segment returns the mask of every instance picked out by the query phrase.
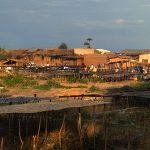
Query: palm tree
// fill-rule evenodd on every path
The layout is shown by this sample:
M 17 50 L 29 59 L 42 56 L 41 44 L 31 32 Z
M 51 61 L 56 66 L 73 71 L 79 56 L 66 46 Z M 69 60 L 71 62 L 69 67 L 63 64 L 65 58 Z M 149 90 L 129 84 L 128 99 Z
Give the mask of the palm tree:
M 87 46 L 85 47 L 90 48 L 90 46 L 89 42 L 84 42 L 84 46 Z
M 92 38 L 88 38 L 87 38 L 85 43 L 84 41 L 84 45 L 88 47 L 86 48 L 91 48 L 91 44 Z
M 87 38 L 86 40 L 89 42 L 93 41 L 92 40 L 92 38 Z

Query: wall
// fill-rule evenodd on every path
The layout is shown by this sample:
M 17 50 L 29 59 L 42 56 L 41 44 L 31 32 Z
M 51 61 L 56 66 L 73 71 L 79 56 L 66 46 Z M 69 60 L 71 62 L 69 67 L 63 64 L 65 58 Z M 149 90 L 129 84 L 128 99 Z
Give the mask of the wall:
M 141 54 L 143 55 L 139 55 L 139 62 L 142 63 L 142 60 L 148 60 L 149 65 L 150 63 L 150 54 Z
M 95 54 L 90 54 L 88 55 L 84 55 L 84 64 L 89 67 L 89 66 L 94 65 L 96 67 L 98 67 L 98 65 L 108 63 L 108 56 L 107 55 Z
M 93 54 L 94 54 L 94 49 L 92 48 L 75 48 L 74 51 L 75 54 L 80 55 Z

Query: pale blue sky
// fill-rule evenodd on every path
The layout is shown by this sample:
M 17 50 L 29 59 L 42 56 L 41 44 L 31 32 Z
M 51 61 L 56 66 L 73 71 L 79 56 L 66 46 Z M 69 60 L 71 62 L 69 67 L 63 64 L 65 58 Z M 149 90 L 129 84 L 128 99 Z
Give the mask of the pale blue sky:
M 93 39 L 92 46 L 95 48 L 102 48 L 115 50 L 119 50 L 128 48 L 143 49 L 150 49 L 150 0 L 0 0 L 0 47 L 13 48 L 21 48 L 44 47 L 56 47 L 60 45 L 60 43 L 65 42 L 70 48 L 77 47 L 83 47 L 84 40 L 89 37 Z

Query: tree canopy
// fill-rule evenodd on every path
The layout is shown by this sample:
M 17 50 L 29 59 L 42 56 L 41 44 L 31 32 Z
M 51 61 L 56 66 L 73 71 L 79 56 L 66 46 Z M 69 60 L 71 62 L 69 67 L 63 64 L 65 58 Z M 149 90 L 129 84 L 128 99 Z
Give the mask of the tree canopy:
M 68 49 L 68 47 L 66 43 L 61 43 L 58 48 L 61 49 Z
M 87 38 L 85 42 L 84 41 L 84 45 L 88 48 L 91 48 L 91 44 L 92 38 Z

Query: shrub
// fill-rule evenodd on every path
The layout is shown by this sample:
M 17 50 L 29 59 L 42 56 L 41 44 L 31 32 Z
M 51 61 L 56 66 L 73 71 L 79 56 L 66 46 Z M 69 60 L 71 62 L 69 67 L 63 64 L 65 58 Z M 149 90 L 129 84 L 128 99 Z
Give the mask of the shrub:
M 131 85 L 131 89 L 132 88 L 135 90 L 150 90 L 150 83 L 149 82 L 145 83 L 147 82 L 141 82 L 139 83 L 138 83 Z
M 91 86 L 89 89 L 90 92 L 96 92 L 100 90 L 99 88 L 95 86 Z

